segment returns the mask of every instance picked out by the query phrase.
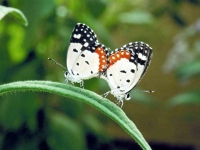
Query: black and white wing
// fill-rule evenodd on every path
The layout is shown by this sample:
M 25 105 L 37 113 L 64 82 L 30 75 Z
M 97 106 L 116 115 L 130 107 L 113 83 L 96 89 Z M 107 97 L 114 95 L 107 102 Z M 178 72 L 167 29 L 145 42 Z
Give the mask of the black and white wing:
M 118 97 L 117 93 L 120 95 L 128 93 L 129 91 L 133 89 L 142 78 L 144 75 L 150 63 L 152 55 L 152 49 L 149 45 L 142 42 L 133 42 L 135 43 L 130 43 L 116 50 L 110 54 L 109 58 L 109 62 L 106 74 L 108 83 L 109 83 L 112 92 L 113 89 L 114 93 L 116 93 L 115 97 Z

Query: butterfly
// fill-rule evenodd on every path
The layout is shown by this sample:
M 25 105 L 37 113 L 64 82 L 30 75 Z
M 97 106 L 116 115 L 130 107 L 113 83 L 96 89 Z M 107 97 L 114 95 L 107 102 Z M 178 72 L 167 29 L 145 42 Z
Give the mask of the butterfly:
M 71 81 L 71 83 L 80 83 L 83 88 L 83 80 L 88 79 L 95 77 L 99 77 L 105 79 L 108 83 L 111 89 L 102 96 L 106 96 L 110 93 L 117 98 L 117 104 L 123 106 L 123 99 L 128 100 L 131 98 L 129 93 L 138 83 L 142 78 L 147 70 L 150 64 L 152 56 L 152 48 L 148 44 L 141 42 L 132 42 L 121 47 L 111 52 L 102 44 L 98 42 L 96 34 L 86 24 L 78 23 L 73 30 L 70 40 L 69 48 L 68 48 L 66 61 L 67 65 L 67 70 L 69 70 L 65 72 L 66 82 Z M 65 68 L 60 64 L 55 61 L 56 60 L 51 59 L 57 64 Z
M 110 92 L 115 97 L 117 98 L 117 104 L 123 106 L 123 100 L 130 100 L 131 98 L 129 93 L 138 83 L 142 78 L 147 70 L 150 64 L 152 56 L 152 49 L 148 44 L 141 42 L 133 42 L 135 43 L 130 43 L 123 46 L 110 53 L 108 59 L 108 63 L 106 71 L 103 77 L 102 75 L 102 78 L 106 80 L 111 89 L 111 90 L 104 94 L 105 98 Z
M 83 80 L 88 79 L 95 77 L 102 75 L 101 74 L 107 67 L 108 49 L 102 44 L 98 42 L 96 34 L 86 25 L 81 23 L 77 23 L 73 30 L 70 40 L 69 49 L 68 47 L 66 63 L 67 65 L 67 70 L 64 75 L 65 75 L 66 81 L 71 81 L 71 83 L 80 83 L 83 88 Z

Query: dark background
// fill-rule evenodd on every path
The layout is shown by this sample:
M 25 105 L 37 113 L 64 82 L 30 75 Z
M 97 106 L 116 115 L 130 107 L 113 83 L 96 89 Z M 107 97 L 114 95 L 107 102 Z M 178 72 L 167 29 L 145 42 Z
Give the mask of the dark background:
M 112 50 L 130 42 L 141 41 L 149 44 L 153 49 L 153 56 L 151 64 L 146 74 L 136 89 L 131 92 L 132 100 L 124 102 L 123 110 L 127 115 L 136 125 L 153 149 L 195 149 L 200 148 L 200 81 L 199 75 L 200 71 L 200 38 L 199 34 L 200 28 L 200 0 L 194 0 L 109 0 L 0 0 L 1 5 L 12 7 L 19 9 L 24 13 L 29 22 L 29 27 L 24 26 L 12 18 L 7 16 L 0 21 L 0 83 L 3 84 L 16 81 L 31 80 L 47 80 L 61 82 L 65 83 L 64 70 L 46 59 L 49 57 L 53 58 L 65 66 L 67 49 L 69 44 L 69 40 L 73 27 L 79 22 L 84 23 L 91 27 L 97 35 L 100 42 L 104 44 Z M 103 149 L 140 149 L 131 137 L 114 122 L 109 118 L 88 105 L 76 100 L 45 93 L 24 92 L 22 93 L 10 93 L 0 98 L 0 148 L 4 150 L 11 149 L 17 150 L 36 149 L 70 150 Z M 85 88 L 94 91 L 99 94 L 103 94 L 109 90 L 107 83 L 102 80 L 94 78 L 90 80 L 85 81 Z M 155 90 L 155 93 L 150 94 L 136 91 L 139 90 Z M 115 98 L 111 95 L 107 97 L 114 102 Z

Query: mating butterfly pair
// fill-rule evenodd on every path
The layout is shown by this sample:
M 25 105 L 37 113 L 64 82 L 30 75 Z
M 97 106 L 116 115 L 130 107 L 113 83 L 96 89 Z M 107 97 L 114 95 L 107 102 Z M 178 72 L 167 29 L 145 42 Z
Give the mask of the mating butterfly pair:
M 117 99 L 117 104 L 123 105 L 123 99 L 129 100 L 130 98 L 129 92 L 134 88 L 141 79 L 145 73 L 150 63 L 152 55 L 152 49 L 149 45 L 142 42 L 138 42 L 130 43 L 112 52 L 111 52 L 102 44 L 98 42 L 97 37 L 93 31 L 93 30 L 84 24 L 78 23 L 75 27 L 73 31 L 71 36 L 70 43 L 67 54 L 67 58 L 66 62 L 68 71 L 65 74 L 66 80 L 68 81 L 79 83 L 83 86 L 83 80 L 88 79 L 95 77 L 99 77 L 105 79 L 108 83 L 111 89 L 112 90 L 104 94 L 105 97 L 110 93 L 114 95 Z

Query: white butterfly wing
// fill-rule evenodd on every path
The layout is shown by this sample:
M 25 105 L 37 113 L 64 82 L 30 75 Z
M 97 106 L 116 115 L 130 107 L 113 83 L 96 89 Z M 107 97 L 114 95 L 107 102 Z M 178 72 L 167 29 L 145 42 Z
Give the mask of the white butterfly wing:
M 66 58 L 67 63 L 66 61 L 67 65 L 68 71 L 71 75 L 72 73 L 72 68 L 75 62 L 81 53 L 81 51 L 82 45 L 79 43 L 70 43 L 67 54 L 67 60 Z
M 113 64 L 108 67 L 107 72 L 107 80 L 111 89 L 111 90 L 115 90 L 119 89 L 119 92 L 126 93 L 133 89 L 141 79 L 149 66 L 152 55 L 152 50 L 147 44 L 140 42 L 136 42 L 134 43 L 130 43 L 126 45 L 125 45 L 121 48 L 116 50 L 109 58 L 115 57 L 116 60 L 113 59 Z M 131 54 L 126 56 L 121 54 L 117 60 L 117 54 L 120 54 L 122 51 L 128 54 L 128 53 Z
M 73 30 L 70 41 L 70 43 L 67 54 L 67 58 L 66 60 L 68 72 L 71 74 L 73 73 L 73 67 L 83 51 L 90 45 L 92 45 L 94 43 L 98 42 L 98 41 L 95 34 L 94 33 L 89 27 L 84 24 L 78 23 Z
M 132 73 L 130 69 L 128 68 L 135 68 L 135 66 L 134 64 L 129 62 L 129 60 L 125 58 L 121 58 L 119 62 L 118 60 L 117 62 L 107 69 L 107 77 L 109 82 L 108 82 L 111 88 L 111 90 L 116 89 L 124 90 L 124 91 L 130 87 L 131 85 L 131 79 L 135 77 L 135 73 Z
M 132 81 L 131 86 L 128 86 L 130 87 L 126 89 L 126 92 L 128 92 L 132 90 L 139 82 L 142 78 L 147 70 L 149 65 L 150 65 L 151 60 L 152 56 L 152 48 L 150 47 L 146 44 L 142 42 L 139 42 L 131 44 L 133 45 L 133 59 L 132 59 L 129 61 L 135 62 L 136 67 L 135 72 L 135 77 L 130 81 Z
M 89 47 L 83 51 L 81 53 L 78 58 L 75 62 L 73 66 L 73 74 L 77 75 L 78 76 L 82 79 L 88 79 L 90 78 L 99 76 L 99 72 L 101 72 L 106 68 L 107 60 L 107 49 L 102 45 L 98 43 L 94 45 L 90 47 Z

